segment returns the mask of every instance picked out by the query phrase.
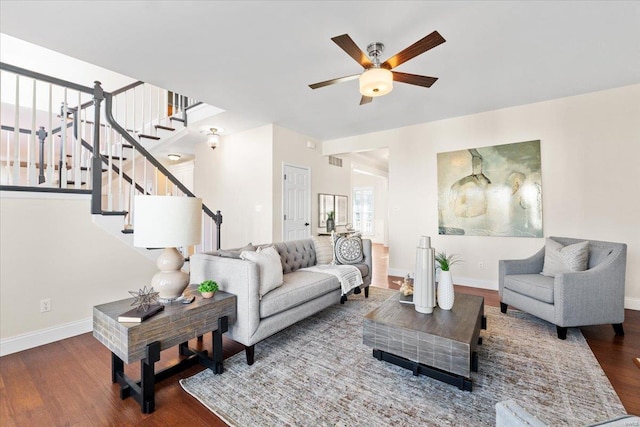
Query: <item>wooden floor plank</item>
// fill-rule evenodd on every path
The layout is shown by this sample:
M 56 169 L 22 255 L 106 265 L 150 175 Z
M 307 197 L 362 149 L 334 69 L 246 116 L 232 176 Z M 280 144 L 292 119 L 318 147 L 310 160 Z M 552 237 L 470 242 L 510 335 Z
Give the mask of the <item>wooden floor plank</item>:
M 25 426 L 55 426 L 78 425 L 103 426 L 222 426 L 226 425 L 195 399 L 181 389 L 178 379 L 190 377 L 204 368 L 195 366 L 158 384 L 156 398 L 156 411 L 152 414 L 142 414 L 138 404 L 132 399 L 119 400 L 119 385 L 111 383 L 110 352 L 89 333 L 0 358 L 0 427 Z M 626 337 L 615 337 L 611 325 L 604 325 L 581 328 L 588 343 L 629 413 L 640 415 L 640 371 L 633 360 L 640 355 L 640 311 L 626 310 L 624 326 Z M 398 289 L 392 282 L 401 278 L 387 276 L 387 251 L 380 245 L 374 245 L 374 261 L 372 285 Z M 486 305 L 499 306 L 499 297 L 497 291 L 458 286 L 455 291 L 484 296 Z M 224 337 L 224 358 L 243 350 L 243 346 Z M 159 367 L 166 366 L 178 358 L 175 348 L 162 351 Z M 139 378 L 139 363 L 125 366 L 127 374 L 135 378 Z M 210 338 L 206 336 L 202 348 L 211 350 Z M 56 396 L 57 391 L 65 387 L 69 389 Z M 196 347 L 199 343 L 193 339 L 189 345 Z

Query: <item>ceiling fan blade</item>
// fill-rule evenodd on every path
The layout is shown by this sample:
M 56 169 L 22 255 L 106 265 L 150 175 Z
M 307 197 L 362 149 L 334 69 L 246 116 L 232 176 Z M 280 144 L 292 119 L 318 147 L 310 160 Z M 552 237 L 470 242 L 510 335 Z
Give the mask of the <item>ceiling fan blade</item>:
M 382 68 L 392 69 L 409 60 L 447 41 L 436 31 L 435 31 L 420 40 L 385 61 L 381 66 Z
M 339 36 L 333 37 L 331 40 L 333 41 L 364 68 L 369 68 L 373 66 L 373 63 L 369 59 L 365 53 L 358 47 L 348 34 L 344 34 Z
M 356 74 L 354 75 L 346 76 L 329 80 L 312 84 L 308 85 L 311 89 L 315 89 L 339 83 L 356 79 L 360 77 L 360 74 Z
M 412 74 L 398 72 L 392 71 L 394 81 L 416 85 L 425 87 L 430 88 L 439 78 Z
M 362 105 L 370 103 L 373 99 L 372 97 L 364 96 L 361 97 L 360 105 Z

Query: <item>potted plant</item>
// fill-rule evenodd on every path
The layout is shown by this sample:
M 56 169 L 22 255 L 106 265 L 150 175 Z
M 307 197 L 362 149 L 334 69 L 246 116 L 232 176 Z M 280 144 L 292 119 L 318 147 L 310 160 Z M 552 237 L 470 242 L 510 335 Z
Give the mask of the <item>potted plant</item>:
M 335 228 L 335 212 L 330 210 L 327 214 L 326 228 L 327 232 L 332 232 Z
M 441 269 L 438 282 L 437 297 L 438 306 L 444 310 L 449 310 L 453 307 L 454 299 L 454 291 L 452 278 L 450 270 L 450 267 L 455 264 L 461 262 L 457 255 L 454 254 L 448 255 L 444 252 L 438 252 L 435 257 L 436 267 Z
M 198 291 L 201 293 L 203 298 L 210 298 L 214 296 L 215 292 L 219 289 L 218 285 L 215 281 L 211 280 L 207 280 L 203 282 L 198 286 Z

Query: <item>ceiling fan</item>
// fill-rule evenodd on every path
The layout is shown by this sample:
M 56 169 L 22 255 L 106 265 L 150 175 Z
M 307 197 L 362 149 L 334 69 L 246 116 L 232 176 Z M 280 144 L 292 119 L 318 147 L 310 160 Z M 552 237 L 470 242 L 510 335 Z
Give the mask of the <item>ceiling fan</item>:
M 430 88 L 438 78 L 392 71 L 392 69 L 409 60 L 447 41 L 436 31 L 435 31 L 381 63 L 379 58 L 384 49 L 384 44 L 379 42 L 369 44 L 367 48 L 368 57 L 355 43 L 347 33 L 331 39 L 365 69 L 363 73 L 333 79 L 309 85 L 310 89 L 315 89 L 352 80 L 359 79 L 361 98 L 360 105 L 370 103 L 374 97 L 385 95 L 392 90 L 394 81 Z

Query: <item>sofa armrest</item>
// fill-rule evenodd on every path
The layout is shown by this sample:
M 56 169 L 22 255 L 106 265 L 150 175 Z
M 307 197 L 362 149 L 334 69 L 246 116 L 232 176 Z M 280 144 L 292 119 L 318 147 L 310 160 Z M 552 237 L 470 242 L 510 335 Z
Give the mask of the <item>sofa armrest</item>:
M 556 325 L 567 327 L 611 323 L 622 323 L 624 319 L 624 305 L 626 262 L 626 245 L 622 245 L 608 257 L 608 259 L 595 267 L 585 271 L 566 273 L 556 275 L 554 283 L 554 298 Z
M 521 406 L 513 400 L 511 399 L 505 401 L 499 402 L 495 405 L 496 409 L 496 427 L 521 427 L 525 426 L 540 427 L 545 427 L 548 425 L 543 422 L 529 413 Z
M 530 257 L 524 259 L 514 260 L 499 260 L 499 293 L 501 297 L 504 286 L 504 280 L 506 275 L 526 274 L 537 274 L 541 272 L 543 268 L 545 250 L 544 247 Z
M 236 295 L 237 299 L 237 311 L 236 322 L 230 325 L 230 332 L 233 339 L 244 345 L 253 345 L 251 338 L 258 328 L 260 320 L 259 312 L 260 308 L 259 290 L 260 276 L 258 265 L 252 261 L 214 256 L 200 253 L 190 256 L 190 283 L 197 284 L 205 280 L 213 280 L 217 282 L 220 290 Z
M 373 271 L 372 258 L 372 241 L 369 239 L 362 239 L 363 252 L 364 256 L 364 263 L 368 266 L 369 272 L 368 277 L 363 277 L 364 285 L 365 287 L 371 284 L 372 275 Z

